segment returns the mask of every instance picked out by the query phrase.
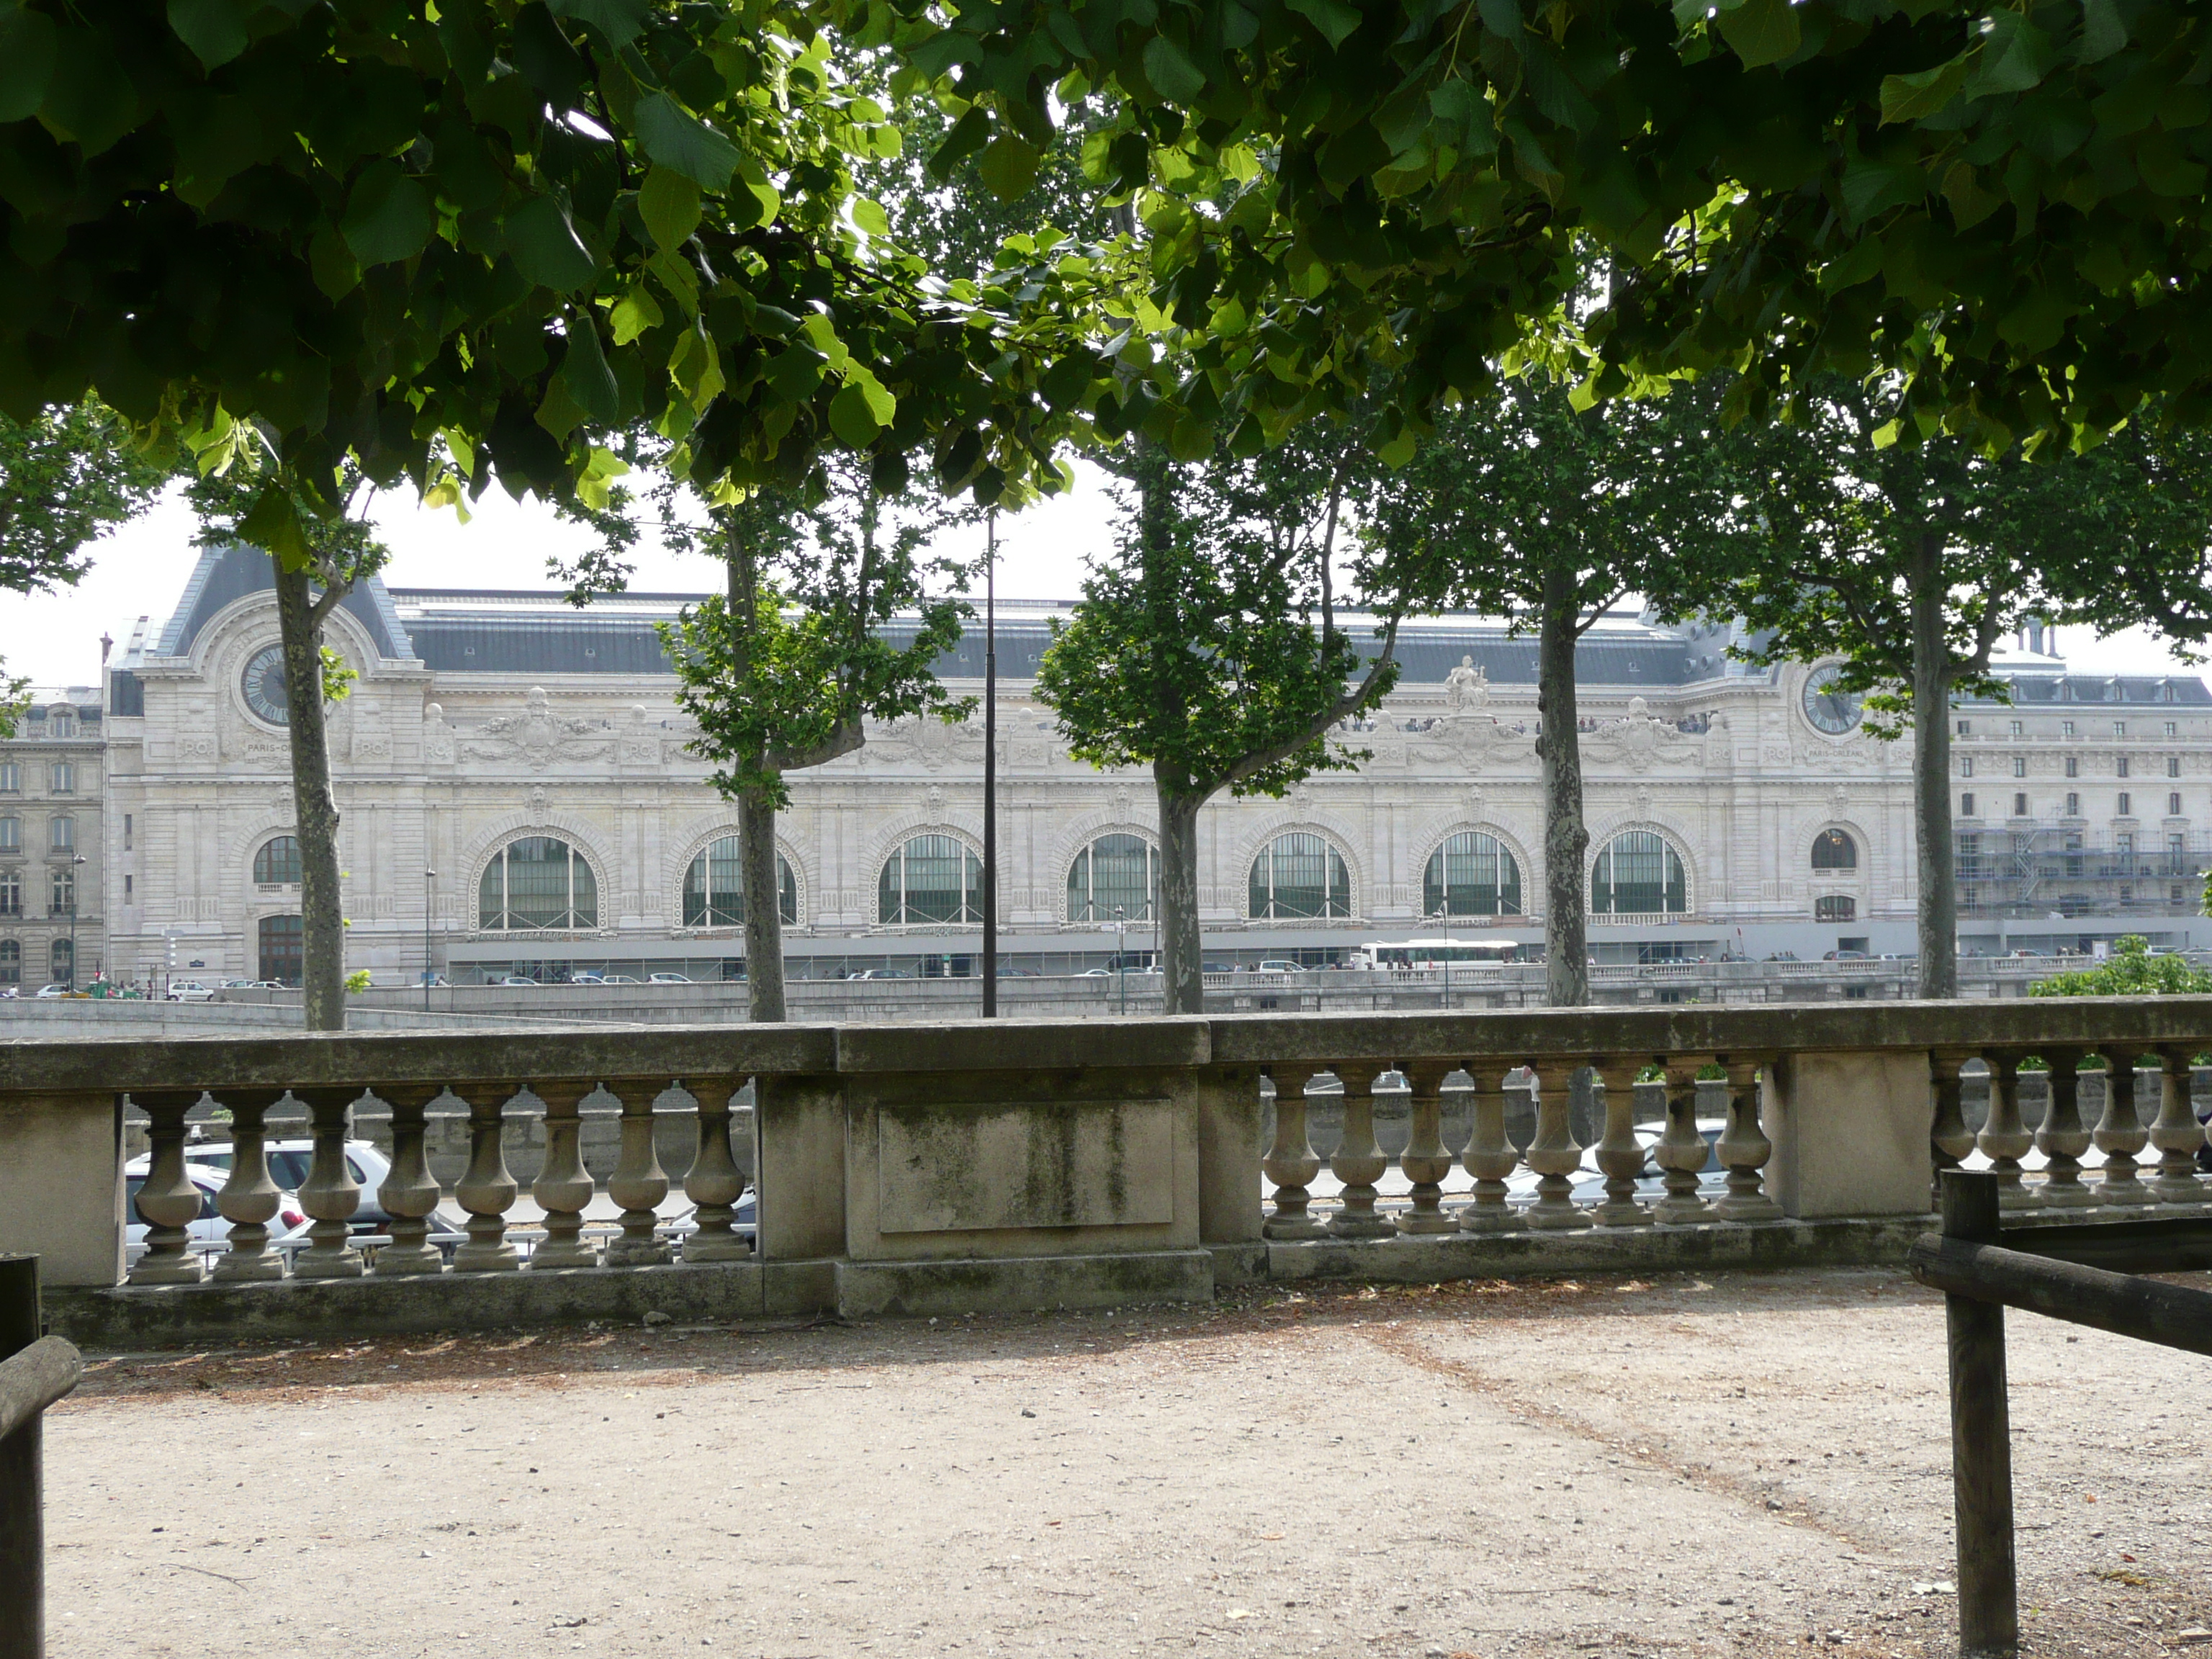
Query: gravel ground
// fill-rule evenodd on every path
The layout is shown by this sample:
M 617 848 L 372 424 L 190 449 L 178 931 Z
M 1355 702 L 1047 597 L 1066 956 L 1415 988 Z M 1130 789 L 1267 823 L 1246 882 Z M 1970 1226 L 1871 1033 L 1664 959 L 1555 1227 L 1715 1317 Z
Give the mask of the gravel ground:
M 865 1654 L 1464 1656 L 1932 1656 L 1956 1651 L 1942 1301 L 1893 1273 L 1838 1272 L 1252 1293 L 1206 1308 L 882 1324 L 598 1330 L 112 1357 L 48 1421 L 51 1643 L 53 1656 L 635 1655 L 703 1650 L 776 1659 Z M 2010 1354 L 2024 1623 L 2030 1655 L 2212 1654 L 2212 1370 L 2196 1358 L 2013 1314 Z

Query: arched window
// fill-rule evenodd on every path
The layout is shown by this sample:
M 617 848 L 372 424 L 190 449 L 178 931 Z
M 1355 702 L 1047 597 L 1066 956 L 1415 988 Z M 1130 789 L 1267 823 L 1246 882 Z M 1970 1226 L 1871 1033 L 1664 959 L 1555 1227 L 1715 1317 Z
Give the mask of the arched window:
M 1650 831 L 1634 830 L 1620 834 L 1600 852 L 1592 874 L 1592 913 L 1601 915 L 1674 915 L 1687 911 L 1686 872 L 1678 854 L 1658 835 Z
M 74 942 L 66 937 L 53 939 L 50 946 L 50 982 L 68 985 L 74 988 Z
M 1849 922 L 1856 920 L 1856 900 L 1851 895 L 1821 896 L 1815 900 L 1814 918 L 1817 922 Z
M 21 977 L 21 947 L 19 941 L 13 939 L 0 939 L 0 984 L 20 985 Z
M 479 927 L 487 931 L 592 929 L 599 926 L 595 878 L 588 863 L 579 852 L 557 836 L 532 836 L 512 842 L 495 854 L 480 880 Z
M 66 864 L 52 866 L 50 870 L 50 916 L 65 916 L 75 914 L 76 903 L 76 877 L 74 865 Z
M 913 838 L 892 853 L 882 870 L 879 883 L 879 922 L 884 925 L 969 923 L 981 921 L 981 860 L 959 840 L 946 835 L 926 835 Z
M 1816 837 L 1812 846 L 1811 867 L 1816 871 L 1856 871 L 1858 865 L 1858 852 L 1854 838 L 1841 829 L 1829 829 Z
M 275 837 L 262 845 L 254 855 L 252 879 L 258 884 L 296 884 L 301 882 L 301 858 L 299 842 L 295 836 L 287 835 Z
M 1477 916 L 1519 915 L 1522 912 L 1522 879 L 1516 860 L 1497 839 L 1480 831 L 1466 831 L 1453 836 L 1431 856 L 1425 876 L 1423 908 L 1425 915 Z
M 1128 921 L 1152 919 L 1158 890 L 1159 853 L 1145 837 L 1123 832 L 1100 836 L 1078 853 L 1067 875 L 1067 918 L 1071 922 L 1113 921 L 1118 913 Z
M 716 839 L 689 866 L 683 888 L 683 925 L 689 927 L 742 927 L 745 918 L 739 840 L 733 836 Z M 797 895 L 795 878 L 788 861 L 778 853 L 779 915 L 783 923 L 794 926 L 797 921 Z
M 1249 915 L 1253 919 L 1336 918 L 1352 915 L 1348 870 L 1340 853 L 1320 836 L 1297 831 L 1279 837 L 1258 856 L 1252 866 L 1249 881 Z
M 258 977 L 289 986 L 299 986 L 303 981 L 303 918 L 295 915 L 280 915 L 260 917 L 258 926 Z

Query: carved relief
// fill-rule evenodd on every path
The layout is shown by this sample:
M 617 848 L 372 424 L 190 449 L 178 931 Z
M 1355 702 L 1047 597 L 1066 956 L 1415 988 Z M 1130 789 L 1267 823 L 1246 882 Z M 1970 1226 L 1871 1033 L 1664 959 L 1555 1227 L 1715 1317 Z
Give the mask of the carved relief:
M 427 763 L 451 763 L 457 758 L 456 731 L 445 718 L 441 705 L 430 702 L 425 706 L 422 740 L 423 758 Z
M 1697 748 L 1673 725 L 1650 716 L 1645 698 L 1632 697 L 1626 714 L 1619 720 L 1604 722 L 1582 739 L 1585 756 L 1595 761 L 1623 764 L 1638 774 L 1647 772 L 1656 763 L 1685 764 L 1696 758 Z
M 526 696 L 524 712 L 519 715 L 495 717 L 462 739 L 462 749 L 470 757 L 495 760 L 520 760 L 536 770 L 544 770 L 557 759 L 573 763 L 604 759 L 612 745 L 591 722 L 561 719 L 551 712 L 548 695 L 542 688 L 532 687 Z

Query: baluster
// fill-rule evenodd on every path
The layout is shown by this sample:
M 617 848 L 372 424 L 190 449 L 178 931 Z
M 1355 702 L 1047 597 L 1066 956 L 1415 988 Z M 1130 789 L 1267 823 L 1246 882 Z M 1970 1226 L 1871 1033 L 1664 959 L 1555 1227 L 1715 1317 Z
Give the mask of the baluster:
M 617 1166 L 607 1186 L 611 1195 L 623 1206 L 621 1220 L 622 1232 L 607 1248 L 607 1265 L 630 1267 L 665 1263 L 672 1258 L 669 1244 L 656 1236 L 657 1206 L 666 1196 L 671 1184 L 658 1159 L 654 1139 L 654 1103 L 661 1089 L 655 1081 L 629 1079 L 620 1083 L 620 1144 Z
M 1408 1234 L 1440 1234 L 1457 1231 L 1457 1218 L 1443 1212 L 1441 1183 L 1450 1173 L 1455 1162 L 1442 1140 L 1441 1086 L 1450 1067 L 1443 1062 L 1415 1061 L 1401 1068 L 1411 1091 L 1411 1135 L 1399 1165 L 1412 1184 L 1411 1211 L 1395 1222 L 1399 1231 Z
M 445 1263 L 441 1249 L 428 1243 L 429 1219 L 442 1194 L 429 1170 L 426 1152 L 425 1107 L 445 1092 L 444 1085 L 380 1085 L 374 1092 L 390 1106 L 392 1140 L 392 1166 L 378 1189 L 379 1203 L 391 1217 L 389 1242 L 370 1255 L 369 1271 L 379 1275 L 434 1273 L 442 1271 Z
M 1462 1165 L 1475 1180 L 1473 1201 L 1460 1211 L 1459 1224 L 1462 1231 L 1479 1233 L 1518 1231 L 1528 1225 L 1523 1213 L 1508 1202 L 1508 1179 L 1519 1166 L 1521 1157 L 1505 1133 L 1503 1071 L 1479 1068 L 1474 1061 L 1462 1063 L 1470 1080 L 1472 1121 L 1469 1139 L 1462 1158 Z
M 1695 1057 L 1677 1057 L 1664 1066 L 1668 1121 L 1653 1157 L 1662 1170 L 1665 1194 L 1656 1206 L 1656 1219 L 1666 1224 L 1692 1224 L 1713 1219 L 1713 1207 L 1700 1192 L 1701 1173 L 1711 1158 L 1711 1151 L 1698 1128 L 1696 1109 L 1699 1063 Z
M 470 1164 L 455 1189 L 456 1200 L 471 1218 L 466 1222 L 467 1241 L 457 1249 L 453 1265 L 456 1271 L 507 1271 L 520 1267 L 517 1248 L 506 1239 L 506 1214 L 518 1197 L 519 1188 L 505 1162 L 502 1135 L 504 1103 L 515 1091 L 512 1084 L 501 1082 L 471 1085 L 469 1102 Z
M 696 1230 L 683 1242 L 682 1256 L 686 1263 L 748 1260 L 751 1252 L 748 1242 L 734 1231 L 735 1206 L 744 1190 L 744 1181 L 732 1152 L 730 1100 L 744 1081 L 740 1076 L 689 1081 L 685 1085 L 697 1103 L 697 1151 L 681 1184 L 696 1207 Z
M 146 1251 L 129 1271 L 128 1282 L 134 1284 L 198 1283 L 204 1278 L 204 1263 L 190 1249 L 190 1224 L 200 1216 L 201 1190 L 186 1175 L 183 1154 L 185 1135 L 185 1118 L 201 1097 L 197 1090 L 155 1091 L 130 1097 L 149 1115 L 151 1146 L 149 1175 L 135 1200 L 139 1218 L 147 1224 Z
M 1328 1232 L 1339 1237 L 1382 1237 L 1395 1235 L 1395 1224 L 1376 1213 L 1377 1193 L 1374 1183 L 1389 1169 L 1389 1161 L 1380 1150 L 1374 1130 L 1372 1085 L 1384 1068 L 1370 1064 L 1341 1064 L 1334 1068 L 1343 1086 L 1344 1131 L 1342 1140 L 1328 1163 L 1333 1172 L 1343 1184 L 1340 1210 L 1328 1224 Z
M 2205 1186 L 2197 1173 L 2196 1153 L 2206 1144 L 2204 1129 L 2196 1121 L 2191 1102 L 2191 1055 L 2189 1047 L 2167 1045 L 2158 1049 L 2161 1072 L 2160 1110 L 2149 1132 L 2148 1139 L 2162 1154 L 2157 1175 L 2149 1185 L 2154 1196 L 2165 1203 L 2197 1203 L 2205 1197 Z
M 2096 1193 L 2099 1202 L 2112 1207 L 2142 1207 L 2152 1202 L 2151 1194 L 2139 1178 L 2136 1156 L 2148 1145 L 2148 1133 L 2141 1121 L 2137 1104 L 2135 1055 L 2106 1049 L 2106 1104 L 2092 1137 L 2105 1159 Z
M 1538 1085 L 1536 1130 L 1526 1154 L 1527 1164 L 1539 1174 L 1536 1200 L 1524 1212 L 1528 1226 L 1541 1229 L 1579 1228 L 1590 1224 L 1590 1217 L 1573 1203 L 1571 1176 L 1581 1166 L 1583 1150 L 1571 1133 L 1570 1088 L 1577 1062 L 1547 1060 L 1534 1066 Z
M 1328 1229 L 1310 1213 L 1310 1184 L 1322 1165 L 1310 1144 L 1306 1088 L 1315 1073 L 1310 1066 L 1293 1065 L 1262 1068 L 1274 1087 L 1275 1131 L 1273 1141 L 1262 1161 L 1263 1172 L 1275 1186 L 1273 1212 L 1263 1221 L 1263 1236 L 1271 1239 L 1297 1239 L 1326 1237 Z
M 1764 1190 L 1763 1170 L 1773 1153 L 1771 1143 L 1763 1131 L 1759 1109 L 1760 1061 L 1723 1057 L 1721 1061 L 1727 1073 L 1729 1105 L 1726 1127 L 1715 1150 L 1727 1170 L 1725 1195 L 1714 1205 L 1715 1213 L 1724 1221 L 1740 1224 L 1783 1219 L 1782 1207 Z
M 543 1211 L 546 1237 L 533 1249 L 527 1267 L 532 1269 L 592 1267 L 600 1264 L 597 1248 L 581 1238 L 582 1213 L 595 1194 L 596 1188 L 580 1158 L 580 1101 L 597 1086 L 592 1079 L 533 1082 L 530 1089 L 544 1105 L 545 1152 L 538 1176 L 531 1186 L 532 1197 Z
M 1930 1133 L 1932 1166 L 1930 1208 L 1940 1207 L 1941 1176 L 1946 1170 L 1957 1169 L 1975 1147 L 1974 1135 L 1965 1126 L 1962 1103 L 1961 1070 L 1969 1055 L 1966 1052 L 1938 1050 L 1930 1054 L 1930 1079 L 1934 1099 Z
M 297 1279 L 358 1278 L 363 1271 L 362 1254 L 352 1244 L 350 1220 L 359 1206 L 360 1188 L 349 1167 L 345 1150 L 351 1119 L 351 1103 L 362 1091 L 356 1087 L 295 1089 L 295 1096 L 310 1108 L 313 1148 L 308 1176 L 298 1193 L 301 1207 L 312 1219 L 308 1245 L 295 1259 L 293 1272 Z
M 282 1257 L 270 1248 L 268 1222 L 276 1215 L 283 1195 L 270 1176 L 266 1154 L 265 1114 L 268 1108 L 283 1097 L 283 1090 L 226 1091 L 225 1100 L 231 1112 L 232 1163 L 228 1176 L 216 1200 L 219 1212 L 230 1224 L 228 1249 L 213 1261 L 212 1278 L 230 1281 L 280 1280 L 285 1274 Z
M 1634 1129 L 1634 1089 L 1639 1066 L 1634 1061 L 1609 1057 L 1596 1067 L 1605 1099 L 1605 1131 L 1594 1153 L 1595 1162 L 1605 1176 L 1606 1198 L 1594 1210 L 1594 1221 L 1602 1226 L 1640 1226 L 1652 1224 L 1652 1212 L 1637 1198 L 1637 1184 L 1644 1167 L 1645 1153 Z
M 1989 1070 L 1990 1111 L 1976 1144 L 1991 1159 L 1991 1171 L 1999 1180 L 1999 1204 L 2003 1210 L 2034 1206 L 2037 1197 L 2022 1185 L 2020 1158 L 2033 1146 L 2033 1138 L 2023 1127 L 2018 1100 L 2019 1054 L 1998 1050 L 1984 1056 Z
M 2047 1072 L 2048 1099 L 2044 1122 L 2035 1135 L 2035 1144 L 2046 1158 L 2046 1180 L 2040 1196 L 2045 1206 L 2067 1208 L 2094 1206 L 2098 1198 L 2081 1180 L 2080 1156 L 2092 1145 L 2092 1134 L 2081 1125 L 2078 1097 L 2080 1048 L 2059 1048 L 2044 1049 Z

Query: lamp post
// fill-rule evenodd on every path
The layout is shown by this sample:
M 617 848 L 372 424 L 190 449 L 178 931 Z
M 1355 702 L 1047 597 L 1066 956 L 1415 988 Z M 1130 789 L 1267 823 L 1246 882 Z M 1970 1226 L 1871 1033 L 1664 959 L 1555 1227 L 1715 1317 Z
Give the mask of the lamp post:
M 1116 970 L 1121 1015 L 1127 1015 L 1126 950 L 1126 912 L 1123 907 L 1116 907 L 1115 912 L 1117 931 Z
M 1448 1012 L 1450 1007 L 1450 959 L 1449 955 L 1449 916 L 1447 900 L 1430 919 L 1437 924 L 1440 934 L 1440 948 L 1439 957 L 1443 983 L 1442 1008 Z
M 77 927 L 79 872 L 88 860 L 85 855 L 76 854 L 70 859 L 71 872 L 69 907 L 70 931 L 70 970 L 67 988 L 74 992 L 77 973 Z
M 424 870 L 425 889 L 425 902 L 423 928 L 424 961 L 422 981 L 425 1012 L 429 1012 L 433 966 L 431 936 L 434 907 L 434 884 L 437 873 L 433 867 Z
M 998 1011 L 998 883 L 995 801 L 996 742 L 995 729 L 995 511 L 987 520 L 987 574 L 985 733 L 981 920 L 982 1017 L 995 1018 Z

